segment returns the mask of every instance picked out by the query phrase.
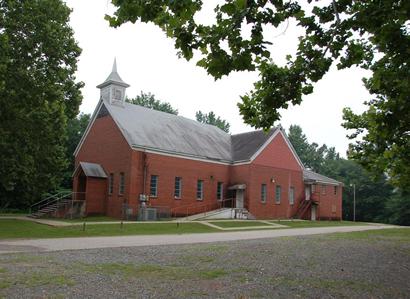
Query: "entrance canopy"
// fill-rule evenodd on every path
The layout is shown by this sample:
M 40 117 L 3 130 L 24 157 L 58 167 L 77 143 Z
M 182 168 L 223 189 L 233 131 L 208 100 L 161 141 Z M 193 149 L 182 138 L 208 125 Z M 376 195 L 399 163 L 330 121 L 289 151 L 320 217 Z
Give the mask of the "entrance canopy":
M 237 185 L 233 185 L 229 187 L 228 186 L 228 190 L 245 190 L 246 188 L 246 184 L 235 184 Z
M 80 162 L 78 166 L 75 170 L 73 174 L 74 177 L 81 168 L 86 176 L 88 177 L 103 178 L 107 178 L 107 176 L 104 170 L 100 164 L 94 163 L 84 162 Z

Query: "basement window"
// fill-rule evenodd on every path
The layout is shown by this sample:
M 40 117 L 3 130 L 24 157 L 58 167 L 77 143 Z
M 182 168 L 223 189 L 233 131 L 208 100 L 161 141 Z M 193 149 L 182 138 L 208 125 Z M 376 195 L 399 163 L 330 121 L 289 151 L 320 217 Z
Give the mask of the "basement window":
M 153 197 L 157 197 L 158 181 L 158 176 L 156 175 L 151 175 L 150 186 L 150 196 Z
M 181 198 L 182 190 L 182 178 L 180 177 L 175 177 L 174 195 L 175 200 L 176 199 L 180 199 Z
M 223 182 L 218 182 L 217 185 L 217 200 L 222 200 L 223 198 Z
M 198 180 L 197 183 L 197 200 L 203 200 L 203 180 Z
M 125 184 L 125 175 L 122 171 L 120 174 L 119 190 L 119 195 L 123 195 L 124 194 Z
M 261 201 L 262 203 L 266 203 L 267 191 L 267 189 L 266 191 L 267 187 L 266 184 L 261 184 Z

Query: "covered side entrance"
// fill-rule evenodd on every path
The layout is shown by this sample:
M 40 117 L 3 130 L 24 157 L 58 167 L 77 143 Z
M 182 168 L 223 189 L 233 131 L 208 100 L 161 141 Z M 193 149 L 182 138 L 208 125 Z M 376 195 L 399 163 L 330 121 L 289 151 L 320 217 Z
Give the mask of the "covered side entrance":
M 229 190 L 233 191 L 234 207 L 240 209 L 246 208 L 245 207 L 245 202 L 244 204 L 245 198 L 245 193 L 246 185 L 244 184 L 238 184 L 228 187 L 228 191 Z
M 76 200 L 80 201 L 84 201 L 83 209 L 85 215 L 102 215 L 106 214 L 107 187 L 107 176 L 104 170 L 100 164 L 85 162 L 80 162 L 73 174 L 73 189 L 76 194 L 78 194 Z

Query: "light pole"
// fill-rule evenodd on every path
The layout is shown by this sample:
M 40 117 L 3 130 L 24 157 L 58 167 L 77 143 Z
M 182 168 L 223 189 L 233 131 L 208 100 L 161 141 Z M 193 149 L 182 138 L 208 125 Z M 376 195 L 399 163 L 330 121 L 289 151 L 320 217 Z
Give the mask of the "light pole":
M 350 184 L 350 186 L 353 186 L 353 220 L 355 223 L 356 219 L 356 203 L 355 188 L 355 184 Z

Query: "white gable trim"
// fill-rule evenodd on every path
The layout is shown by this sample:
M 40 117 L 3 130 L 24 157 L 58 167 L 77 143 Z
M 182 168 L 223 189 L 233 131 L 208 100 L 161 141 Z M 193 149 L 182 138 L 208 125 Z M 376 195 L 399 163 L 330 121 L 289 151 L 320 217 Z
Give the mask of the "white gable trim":
M 281 134 L 285 141 L 288 147 L 302 170 L 304 169 L 304 165 L 303 164 L 289 140 L 284 132 L 283 133 L 282 127 L 279 126 L 277 130 L 272 135 L 258 150 L 251 158 L 248 162 L 244 162 L 234 163 L 234 165 L 240 165 L 249 164 L 255 160 L 257 156 L 259 156 L 263 150 L 267 147 L 278 134 Z
M 103 102 L 101 98 L 97 106 L 94 111 L 89 123 L 87 126 L 87 127 L 81 138 L 79 143 L 76 148 L 73 154 L 76 157 L 83 144 L 91 128 L 95 121 L 97 115 L 98 115 L 100 109 L 101 109 Z

